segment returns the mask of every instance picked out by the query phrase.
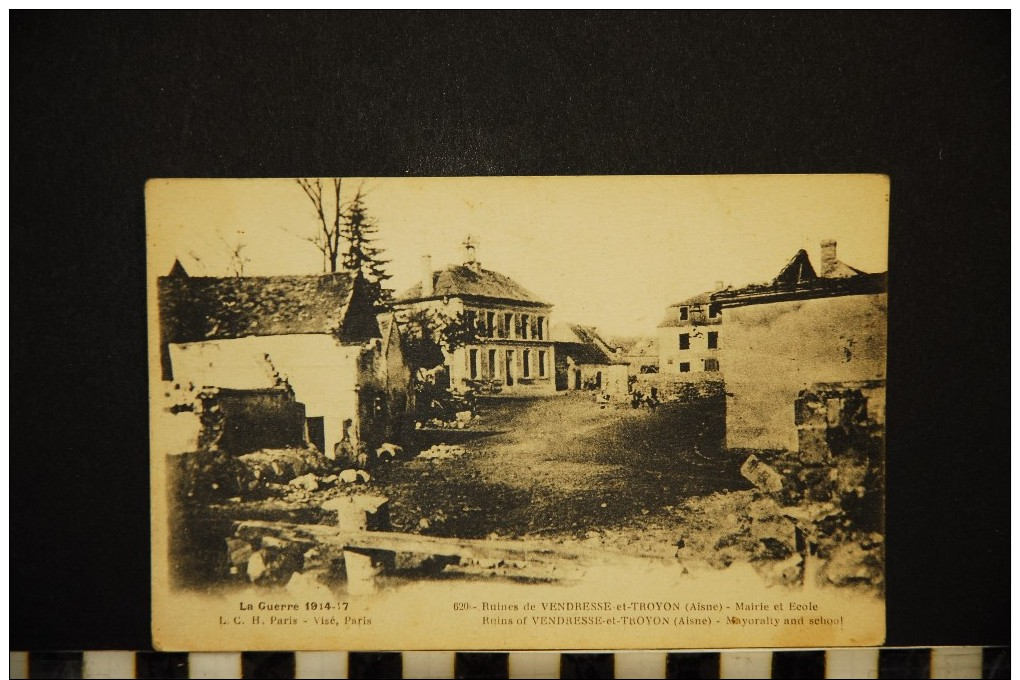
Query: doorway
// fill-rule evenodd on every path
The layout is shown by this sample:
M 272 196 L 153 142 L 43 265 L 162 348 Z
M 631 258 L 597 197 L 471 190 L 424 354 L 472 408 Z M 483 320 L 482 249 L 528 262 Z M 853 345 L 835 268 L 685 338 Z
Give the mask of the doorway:
M 306 422 L 308 441 L 317 448 L 320 452 L 325 453 L 324 416 L 310 417 L 306 418 Z
M 506 385 L 511 387 L 514 383 L 514 350 L 506 350 L 505 367 Z

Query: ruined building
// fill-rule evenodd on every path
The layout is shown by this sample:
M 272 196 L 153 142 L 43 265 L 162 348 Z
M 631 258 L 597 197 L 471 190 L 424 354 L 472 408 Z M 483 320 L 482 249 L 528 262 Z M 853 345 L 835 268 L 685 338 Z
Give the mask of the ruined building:
M 660 372 L 717 371 L 726 382 L 726 440 L 728 448 L 745 448 L 797 450 L 798 438 L 794 418 L 794 403 L 800 391 L 815 383 L 863 384 L 870 409 L 879 417 L 884 410 L 884 381 L 886 373 L 887 273 L 865 273 L 838 260 L 836 242 L 828 239 L 821 244 L 820 268 L 815 269 L 806 251 L 799 250 L 770 283 L 722 288 L 670 306 L 660 330 Z
M 169 275 L 158 279 L 161 372 L 168 395 L 198 392 L 204 400 L 211 394 L 247 423 L 256 423 L 269 417 L 269 406 L 278 419 L 291 412 L 290 401 L 304 406 L 304 439 L 329 455 L 345 433 L 352 441 L 375 445 L 393 437 L 402 421 L 407 404 L 409 372 L 402 358 L 397 326 L 378 314 L 362 277 L 344 273 L 304 276 L 240 277 L 190 277 L 178 261 Z M 248 446 L 279 447 L 280 442 L 250 442 Z M 176 415 L 187 416 L 186 403 L 174 410 Z

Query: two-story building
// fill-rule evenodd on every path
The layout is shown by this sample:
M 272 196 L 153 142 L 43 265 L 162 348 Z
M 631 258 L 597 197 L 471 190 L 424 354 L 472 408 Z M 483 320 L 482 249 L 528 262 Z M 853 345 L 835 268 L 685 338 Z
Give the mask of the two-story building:
M 719 355 L 722 306 L 712 300 L 713 292 L 705 292 L 669 306 L 664 318 L 658 327 L 659 355 L 658 364 L 660 373 L 670 374 L 681 373 L 717 373 L 722 369 Z
M 478 330 L 476 340 L 445 354 L 445 363 L 451 387 L 457 389 L 473 388 L 485 383 L 497 386 L 501 393 L 535 394 L 555 392 L 555 352 L 550 331 L 552 306 L 507 276 L 482 267 L 475 256 L 476 243 L 470 237 L 465 241 L 466 257 L 465 263 L 434 270 L 429 255 L 422 257 L 421 281 L 394 299 L 394 308 L 398 313 L 408 310 L 431 309 L 451 319 L 460 314 Z

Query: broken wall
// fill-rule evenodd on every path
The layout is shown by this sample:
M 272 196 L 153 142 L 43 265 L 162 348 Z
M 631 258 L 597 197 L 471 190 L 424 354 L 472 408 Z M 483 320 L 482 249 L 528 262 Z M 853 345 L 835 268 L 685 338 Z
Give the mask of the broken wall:
M 307 418 L 323 417 L 326 453 L 332 454 L 334 444 L 340 440 L 343 420 L 352 419 L 352 434 L 359 432 L 359 361 L 362 351 L 360 346 L 341 345 L 336 338 L 325 334 L 299 334 L 301 335 L 261 336 L 170 345 L 170 352 L 175 380 L 183 385 L 237 389 L 256 389 L 272 387 L 278 378 L 285 380 L 293 390 L 297 401 L 304 404 Z
M 884 380 L 886 374 L 887 294 L 881 293 L 729 307 L 724 310 L 725 321 L 721 328 L 720 347 L 727 394 L 726 417 L 726 443 L 729 448 L 746 448 L 798 450 L 798 434 L 794 419 L 794 403 L 800 391 L 817 382 Z M 873 411 L 884 411 L 884 397 L 874 402 Z
M 747 457 L 740 473 L 756 487 L 761 501 L 755 503 L 748 517 L 752 536 L 770 550 L 776 560 L 798 552 L 800 559 L 778 564 L 784 569 L 777 572 L 768 565 L 764 571 L 788 581 L 811 578 L 819 583 L 840 586 L 851 585 L 880 590 L 884 587 L 884 476 L 885 463 L 884 424 L 873 417 L 883 411 L 885 382 L 879 381 L 815 383 L 800 392 L 795 403 L 795 422 L 800 448 L 779 453 L 760 451 Z M 808 571 L 808 560 L 815 566 Z
M 221 450 L 227 453 L 239 455 L 263 449 L 303 448 L 305 441 L 305 406 L 295 401 L 293 392 L 283 389 L 255 390 L 216 389 L 200 393 L 203 429 L 199 437 L 199 446 L 203 449 Z

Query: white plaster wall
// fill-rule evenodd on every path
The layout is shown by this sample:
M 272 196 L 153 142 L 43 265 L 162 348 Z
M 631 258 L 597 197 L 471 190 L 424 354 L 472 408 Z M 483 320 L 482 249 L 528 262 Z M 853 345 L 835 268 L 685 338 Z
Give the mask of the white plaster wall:
M 720 351 L 724 346 L 725 339 L 722 330 L 722 324 L 715 323 L 705 325 L 658 328 L 659 354 L 659 372 L 664 373 L 679 373 L 679 362 L 690 362 L 690 372 L 704 372 L 704 359 L 714 358 L 720 361 L 720 371 L 725 371 Z M 690 350 L 679 350 L 679 336 L 685 333 L 690 334 Z M 708 332 L 718 332 L 718 349 L 708 349 Z
M 722 372 L 726 380 L 727 402 L 727 447 L 797 449 L 797 433 L 794 421 L 794 401 L 800 390 L 815 382 L 860 381 L 886 378 L 886 360 L 887 294 L 875 294 L 805 300 L 727 308 L 726 334 L 720 338 Z
M 198 387 L 210 386 L 239 389 L 264 388 L 274 384 L 272 367 L 288 381 L 295 393 L 295 399 L 305 405 L 307 417 L 324 417 L 326 453 L 331 454 L 335 443 L 340 440 L 343 420 L 349 418 L 354 423 L 350 433 L 356 437 L 359 425 L 358 400 L 358 359 L 362 349 L 358 346 L 343 346 L 332 335 L 304 334 L 243 338 L 171 345 L 170 350 L 175 382 L 183 384 L 190 383 Z

